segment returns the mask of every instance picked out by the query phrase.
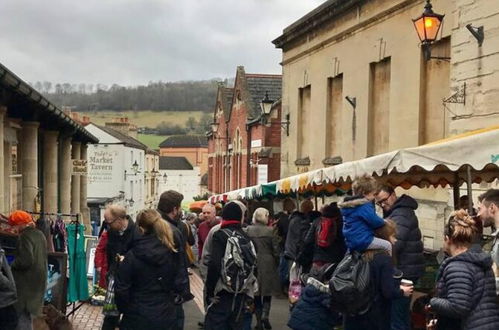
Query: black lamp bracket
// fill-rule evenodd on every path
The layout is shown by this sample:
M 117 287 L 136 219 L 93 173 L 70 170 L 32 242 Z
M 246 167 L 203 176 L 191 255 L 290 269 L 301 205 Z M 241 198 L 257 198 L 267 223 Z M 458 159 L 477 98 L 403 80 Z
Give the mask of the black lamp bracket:
M 290 117 L 290 116 L 289 112 L 288 114 L 285 115 L 285 120 L 280 122 L 281 126 L 281 128 L 285 130 L 286 134 L 286 136 L 289 136 Z
M 478 46 L 481 47 L 483 43 L 484 39 L 484 28 L 483 26 L 477 27 L 473 27 L 471 23 L 469 24 L 467 24 L 466 27 L 473 36 L 478 42 Z
M 356 97 L 354 97 L 346 96 L 345 98 L 353 108 L 355 111 L 356 107 Z

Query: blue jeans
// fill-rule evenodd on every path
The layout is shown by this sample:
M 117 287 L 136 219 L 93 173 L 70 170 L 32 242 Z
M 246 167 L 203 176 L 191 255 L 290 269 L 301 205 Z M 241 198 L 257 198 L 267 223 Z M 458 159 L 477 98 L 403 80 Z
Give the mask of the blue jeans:
M 392 300 L 391 315 L 391 330 L 411 330 L 410 311 L 410 307 L 411 297 L 403 297 Z

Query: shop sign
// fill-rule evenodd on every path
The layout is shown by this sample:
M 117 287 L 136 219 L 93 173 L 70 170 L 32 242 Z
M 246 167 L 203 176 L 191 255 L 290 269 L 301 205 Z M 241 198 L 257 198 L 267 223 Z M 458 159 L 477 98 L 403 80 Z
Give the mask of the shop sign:
M 76 159 L 72 160 L 72 174 L 75 175 L 86 175 L 87 173 L 87 160 L 81 160 Z

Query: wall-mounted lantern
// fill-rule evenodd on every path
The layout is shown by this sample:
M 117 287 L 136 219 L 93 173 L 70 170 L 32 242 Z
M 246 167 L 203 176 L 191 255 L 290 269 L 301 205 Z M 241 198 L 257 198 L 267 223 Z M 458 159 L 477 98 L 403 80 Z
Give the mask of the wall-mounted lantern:
M 413 19 L 413 23 L 417 33 L 420 40 L 423 51 L 424 59 L 427 61 L 431 59 L 449 60 L 451 58 L 445 57 L 431 57 L 431 44 L 434 43 L 437 38 L 439 32 L 442 25 L 443 21 L 445 15 L 437 14 L 433 11 L 431 1 L 427 0 L 424 11 L 420 17 Z
M 127 170 L 124 171 L 124 180 L 126 180 L 127 175 L 137 175 L 135 174 L 139 173 L 139 166 L 136 160 L 135 160 L 131 167 L 132 169 L 132 173 L 127 173 Z
M 164 174 L 163 174 L 162 178 L 163 176 L 163 181 L 166 185 L 167 182 L 167 179 L 168 177 L 166 173 Z

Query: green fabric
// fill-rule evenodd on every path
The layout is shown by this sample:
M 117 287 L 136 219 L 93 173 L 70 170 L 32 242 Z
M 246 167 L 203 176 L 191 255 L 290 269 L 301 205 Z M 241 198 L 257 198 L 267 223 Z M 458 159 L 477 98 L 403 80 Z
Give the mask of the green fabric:
M 262 195 L 265 196 L 276 196 L 277 194 L 277 185 L 274 183 L 270 183 L 272 184 L 262 184 Z
M 84 235 L 84 226 L 78 224 L 78 231 L 76 243 L 76 255 L 75 252 L 75 240 L 76 224 L 70 224 L 65 228 L 67 229 L 68 241 L 69 269 L 69 275 L 67 297 L 68 302 L 72 302 L 86 300 L 89 298 L 88 283 L 86 275 L 87 274 L 86 263 L 86 256 L 84 244 L 85 240 Z
M 42 232 L 33 227 L 28 227 L 20 234 L 16 248 L 15 259 L 11 267 L 12 272 L 15 280 L 17 291 L 18 300 L 15 306 L 18 312 L 28 312 L 33 315 L 41 315 L 43 303 L 43 298 L 46 290 L 48 265 L 47 264 L 47 244 L 46 239 Z

